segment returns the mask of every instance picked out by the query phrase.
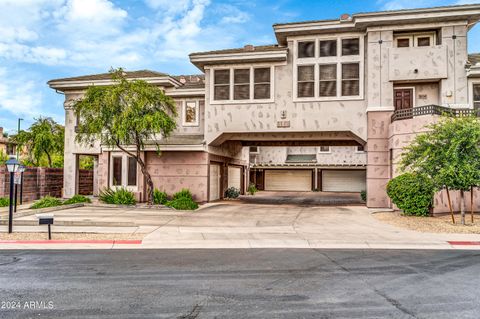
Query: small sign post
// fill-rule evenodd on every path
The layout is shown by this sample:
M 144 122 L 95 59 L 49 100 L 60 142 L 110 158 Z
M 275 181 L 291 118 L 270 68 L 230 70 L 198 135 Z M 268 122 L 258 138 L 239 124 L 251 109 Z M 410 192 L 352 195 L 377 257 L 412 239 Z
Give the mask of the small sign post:
M 41 215 L 37 215 L 37 217 L 39 221 L 39 225 L 48 225 L 48 239 L 51 240 L 51 226 L 54 222 L 54 218 L 53 214 L 45 214 Z

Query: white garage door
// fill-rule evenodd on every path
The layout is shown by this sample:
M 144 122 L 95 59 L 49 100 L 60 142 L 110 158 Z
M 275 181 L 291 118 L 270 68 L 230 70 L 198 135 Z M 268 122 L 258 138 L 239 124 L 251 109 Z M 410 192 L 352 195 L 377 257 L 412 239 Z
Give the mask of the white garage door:
M 322 170 L 322 191 L 339 192 L 359 192 L 366 189 L 366 170 Z
M 308 170 L 265 170 L 265 190 L 274 191 L 311 191 L 312 187 L 312 171 Z
M 220 197 L 220 176 L 221 178 L 220 171 L 220 165 L 216 164 L 210 164 L 210 180 L 209 199 L 210 201 L 219 199 Z
M 240 167 L 230 166 L 228 168 L 228 187 L 234 187 L 238 189 L 239 191 L 241 188 L 241 169 Z

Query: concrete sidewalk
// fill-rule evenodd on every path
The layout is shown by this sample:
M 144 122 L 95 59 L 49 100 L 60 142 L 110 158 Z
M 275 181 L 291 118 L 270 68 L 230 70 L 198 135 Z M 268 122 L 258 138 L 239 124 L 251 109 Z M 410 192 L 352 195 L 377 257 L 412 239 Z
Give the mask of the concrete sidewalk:
M 56 220 L 61 221 L 65 226 L 54 225 L 54 232 L 141 233 L 146 234 L 141 245 L 126 245 L 107 247 L 101 246 L 97 248 L 163 248 L 172 249 L 195 248 L 340 248 L 363 249 L 367 248 L 384 249 L 453 249 L 458 248 L 477 249 L 480 245 L 451 245 L 447 241 L 480 241 L 480 235 L 468 234 L 442 234 L 422 233 L 399 228 L 383 223 L 372 216 L 370 211 L 363 206 L 327 206 L 269 205 L 247 204 L 237 200 L 206 205 L 197 211 L 191 212 L 146 209 L 82 207 L 55 212 Z M 51 245 L 30 246 L 9 244 L 4 246 L 0 244 L 0 248 L 29 248 L 50 249 L 73 248 L 95 248 L 91 245 L 84 246 L 78 245 L 63 247 L 59 244 Z M 40 230 L 41 226 L 19 226 L 14 222 L 14 231 L 19 232 Z M 24 216 L 18 220 L 33 220 L 36 216 Z M 5 225 L 0 230 L 6 231 Z

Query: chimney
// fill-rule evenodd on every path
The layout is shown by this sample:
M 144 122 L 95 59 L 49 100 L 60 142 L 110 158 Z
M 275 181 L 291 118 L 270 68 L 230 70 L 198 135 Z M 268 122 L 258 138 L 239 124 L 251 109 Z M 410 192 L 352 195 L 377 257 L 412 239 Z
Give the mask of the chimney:
M 340 21 L 349 21 L 351 20 L 351 16 L 347 13 L 343 14 L 340 17 Z
M 248 51 L 250 52 L 255 50 L 254 46 L 250 44 L 248 44 L 244 46 L 244 51 Z

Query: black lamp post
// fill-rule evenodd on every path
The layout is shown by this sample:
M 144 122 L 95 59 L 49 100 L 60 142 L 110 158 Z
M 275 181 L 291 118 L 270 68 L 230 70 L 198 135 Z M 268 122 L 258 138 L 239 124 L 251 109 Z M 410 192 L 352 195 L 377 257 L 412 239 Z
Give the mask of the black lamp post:
M 26 169 L 27 168 L 23 165 L 20 165 L 18 169 L 18 170 L 21 174 L 20 181 L 20 205 L 24 204 L 23 203 L 23 185 L 24 173 Z
M 16 157 L 13 157 L 6 161 L 6 165 L 7 169 L 10 174 L 10 182 L 9 203 L 9 219 L 8 232 L 12 234 L 13 222 L 13 217 L 14 185 L 14 177 L 15 173 L 18 169 L 19 166 L 19 162 L 14 158 Z

